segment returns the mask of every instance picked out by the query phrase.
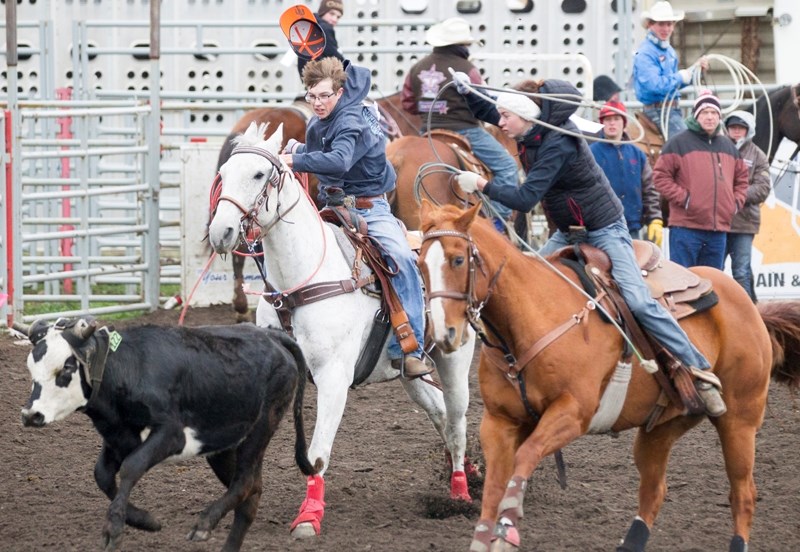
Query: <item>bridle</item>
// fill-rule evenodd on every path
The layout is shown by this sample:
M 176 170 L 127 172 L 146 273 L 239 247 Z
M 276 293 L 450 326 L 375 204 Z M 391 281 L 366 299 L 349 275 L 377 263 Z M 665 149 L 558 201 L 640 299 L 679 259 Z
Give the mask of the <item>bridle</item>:
M 227 201 L 233 204 L 242 214 L 240 221 L 240 235 L 245 242 L 254 242 L 258 240 L 261 234 L 265 233 L 285 215 L 295 207 L 300 199 L 300 196 L 285 212 L 281 213 L 281 192 L 287 173 L 282 167 L 279 159 L 276 155 L 265 149 L 251 146 L 238 146 L 231 152 L 231 156 L 244 153 L 257 154 L 267 159 L 271 165 L 270 175 L 257 196 L 252 207 L 248 209 L 233 197 L 221 194 L 222 190 L 222 178 L 218 172 L 211 186 L 210 203 L 212 207 L 211 218 L 214 216 L 220 202 Z M 269 212 L 269 193 L 272 188 L 277 190 L 276 220 L 262 230 L 258 221 L 258 214 L 263 206 L 265 212 Z
M 423 242 L 444 237 L 453 237 L 467 241 L 467 250 L 468 278 L 466 291 L 462 292 L 448 290 L 429 292 L 427 296 L 427 301 L 436 298 L 445 298 L 463 301 L 467 304 L 465 310 L 467 319 L 482 341 L 487 342 L 481 319 L 481 312 L 490 298 L 497 283 L 499 276 L 505 265 L 505 259 L 490 280 L 486 296 L 480 301 L 477 296 L 476 286 L 477 268 L 486 277 L 485 264 L 476 245 L 469 234 L 453 230 L 434 230 L 425 233 L 422 238 Z

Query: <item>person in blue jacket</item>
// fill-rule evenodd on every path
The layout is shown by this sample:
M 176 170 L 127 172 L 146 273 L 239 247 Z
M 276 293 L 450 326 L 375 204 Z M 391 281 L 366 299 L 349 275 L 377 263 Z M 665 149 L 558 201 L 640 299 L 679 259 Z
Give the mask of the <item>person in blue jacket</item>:
M 424 336 L 424 304 L 421 280 L 416 263 L 416 258 L 407 241 L 401 224 L 392 214 L 385 194 L 395 189 L 396 174 L 385 153 L 386 138 L 373 111 L 362 103 L 371 88 L 370 70 L 333 57 L 327 57 L 307 63 L 303 73 L 303 80 L 307 90 L 305 99 L 311 104 L 314 114 L 307 127 L 305 145 L 290 139 L 280 158 L 295 171 L 314 173 L 319 179 L 319 200 L 324 203 L 339 201 L 343 192 L 345 204 L 352 204 L 368 224 L 368 233 L 383 246 L 389 265 L 398 267 L 392 282 L 407 315 L 418 344 L 418 349 L 405 355 L 394 334 L 389 342 L 389 355 L 395 368 L 405 365 L 403 373 L 408 378 L 418 377 L 432 372 L 422 359 Z
M 626 106 L 619 102 L 611 101 L 605 103 L 601 109 L 598 118 L 604 127 L 598 136 L 615 142 L 594 142 L 590 147 L 595 159 L 607 177 L 612 188 L 622 203 L 627 227 L 633 239 L 647 239 L 661 246 L 663 234 L 663 220 L 660 202 L 660 195 L 655 189 L 652 178 L 653 171 L 643 151 L 631 143 L 620 140 L 630 140 L 624 130 L 627 122 Z
M 708 68 L 708 59 L 702 56 L 696 64 L 686 69 L 679 70 L 677 54 L 669 41 L 677 22 L 683 19 L 685 13 L 681 10 L 674 10 L 668 1 L 659 1 L 654 4 L 650 11 L 644 11 L 642 19 L 648 33 L 634 56 L 633 69 L 633 81 L 636 98 L 643 104 L 643 112 L 659 129 L 666 140 L 687 128 L 679 107 L 680 89 L 692 82 L 695 70 Z M 668 115 L 667 130 L 661 127 L 661 112 L 668 101 Z
M 586 242 L 604 251 L 611 260 L 613 277 L 631 311 L 642 326 L 681 362 L 699 370 L 710 370 L 710 364 L 664 307 L 652 298 L 635 259 L 631 238 L 624 219 L 622 206 L 576 125 L 570 118 L 577 109 L 574 101 L 582 96 L 576 87 L 565 81 L 552 79 L 538 82 L 524 81 L 514 88 L 519 91 L 536 94 L 533 100 L 525 94 L 510 91 L 498 93 L 495 104 L 468 90 L 469 82 L 457 83 L 460 90 L 465 90 L 469 107 L 477 118 L 500 127 L 507 135 L 517 141 L 519 155 L 527 177 L 519 188 L 495 185 L 474 172 L 463 171 L 455 177 L 459 185 L 466 193 L 481 191 L 489 198 L 521 212 L 527 212 L 540 202 L 558 229 L 538 252 L 544 257 L 572 243 Z M 716 385 L 698 378 L 694 383 L 710 417 L 718 417 L 726 413 L 726 406 Z M 559 96 L 572 103 L 558 101 Z

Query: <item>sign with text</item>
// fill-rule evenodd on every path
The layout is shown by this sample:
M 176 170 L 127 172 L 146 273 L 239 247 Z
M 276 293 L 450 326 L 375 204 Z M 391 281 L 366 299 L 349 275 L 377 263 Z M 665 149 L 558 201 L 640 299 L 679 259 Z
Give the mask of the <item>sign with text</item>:
M 784 139 L 777 151 L 771 171 L 773 179 L 773 190 L 761 209 L 761 228 L 754 241 L 752 263 L 755 282 L 755 291 L 758 299 L 791 299 L 800 298 L 800 163 L 787 161 L 796 146 L 795 142 Z

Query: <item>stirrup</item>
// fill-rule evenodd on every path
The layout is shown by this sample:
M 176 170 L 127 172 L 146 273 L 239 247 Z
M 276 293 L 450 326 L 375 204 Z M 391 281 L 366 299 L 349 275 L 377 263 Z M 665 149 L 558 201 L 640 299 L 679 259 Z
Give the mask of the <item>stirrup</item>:
M 433 368 L 429 366 L 422 360 L 410 355 L 406 355 L 399 359 L 393 359 L 391 362 L 393 368 L 400 370 L 401 376 L 407 379 L 412 379 L 427 375 L 433 372 Z

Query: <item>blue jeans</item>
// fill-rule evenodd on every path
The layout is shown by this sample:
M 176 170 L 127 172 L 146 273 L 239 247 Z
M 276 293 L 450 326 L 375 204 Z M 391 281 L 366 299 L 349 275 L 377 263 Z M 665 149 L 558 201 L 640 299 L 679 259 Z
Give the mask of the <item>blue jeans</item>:
M 603 228 L 588 232 L 588 243 L 604 251 L 609 257 L 612 263 L 612 276 L 617 283 L 624 299 L 637 320 L 646 331 L 684 364 L 704 370 L 709 369 L 710 365 L 703 355 L 693 345 L 684 331 L 660 303 L 653 299 L 637 265 L 629 232 L 624 219 L 619 220 Z M 548 255 L 560 248 L 569 245 L 565 234 L 558 230 L 538 252 L 542 255 Z
M 670 138 L 682 131 L 688 129 L 680 109 L 673 107 L 669 109 L 668 120 L 668 138 Z M 651 108 L 649 109 L 644 109 L 643 112 L 659 129 L 663 135 L 663 129 L 660 122 L 662 108 Z
M 472 153 L 486 165 L 492 173 L 492 186 L 510 186 L 517 187 L 519 183 L 518 166 L 506 149 L 487 131 L 479 126 L 455 131 L 469 140 L 472 149 Z M 493 206 L 503 219 L 508 219 L 512 211 L 507 207 L 498 202 L 492 201 Z
M 421 279 L 416 262 L 416 257 L 409 245 L 400 224 L 391 212 L 389 204 L 386 200 L 373 200 L 373 208 L 356 210 L 363 216 L 367 223 L 369 235 L 373 236 L 383 247 L 387 255 L 392 258 L 398 270 L 398 274 L 393 277 L 392 284 L 407 315 L 419 347 L 412 355 L 421 357 L 424 340 L 424 303 Z M 404 354 L 393 332 L 388 345 L 390 359 L 402 358 Z
M 754 238 L 754 234 L 746 233 L 728 233 L 726 244 L 726 258 L 729 254 L 731 258 L 731 267 L 733 278 L 743 287 L 754 302 L 757 300 L 754 289 L 754 279 L 751 266 L 752 246 Z
M 709 266 L 723 271 L 726 246 L 726 232 L 718 232 L 673 226 L 669 227 L 669 252 L 671 260 L 685 267 L 700 266 Z

